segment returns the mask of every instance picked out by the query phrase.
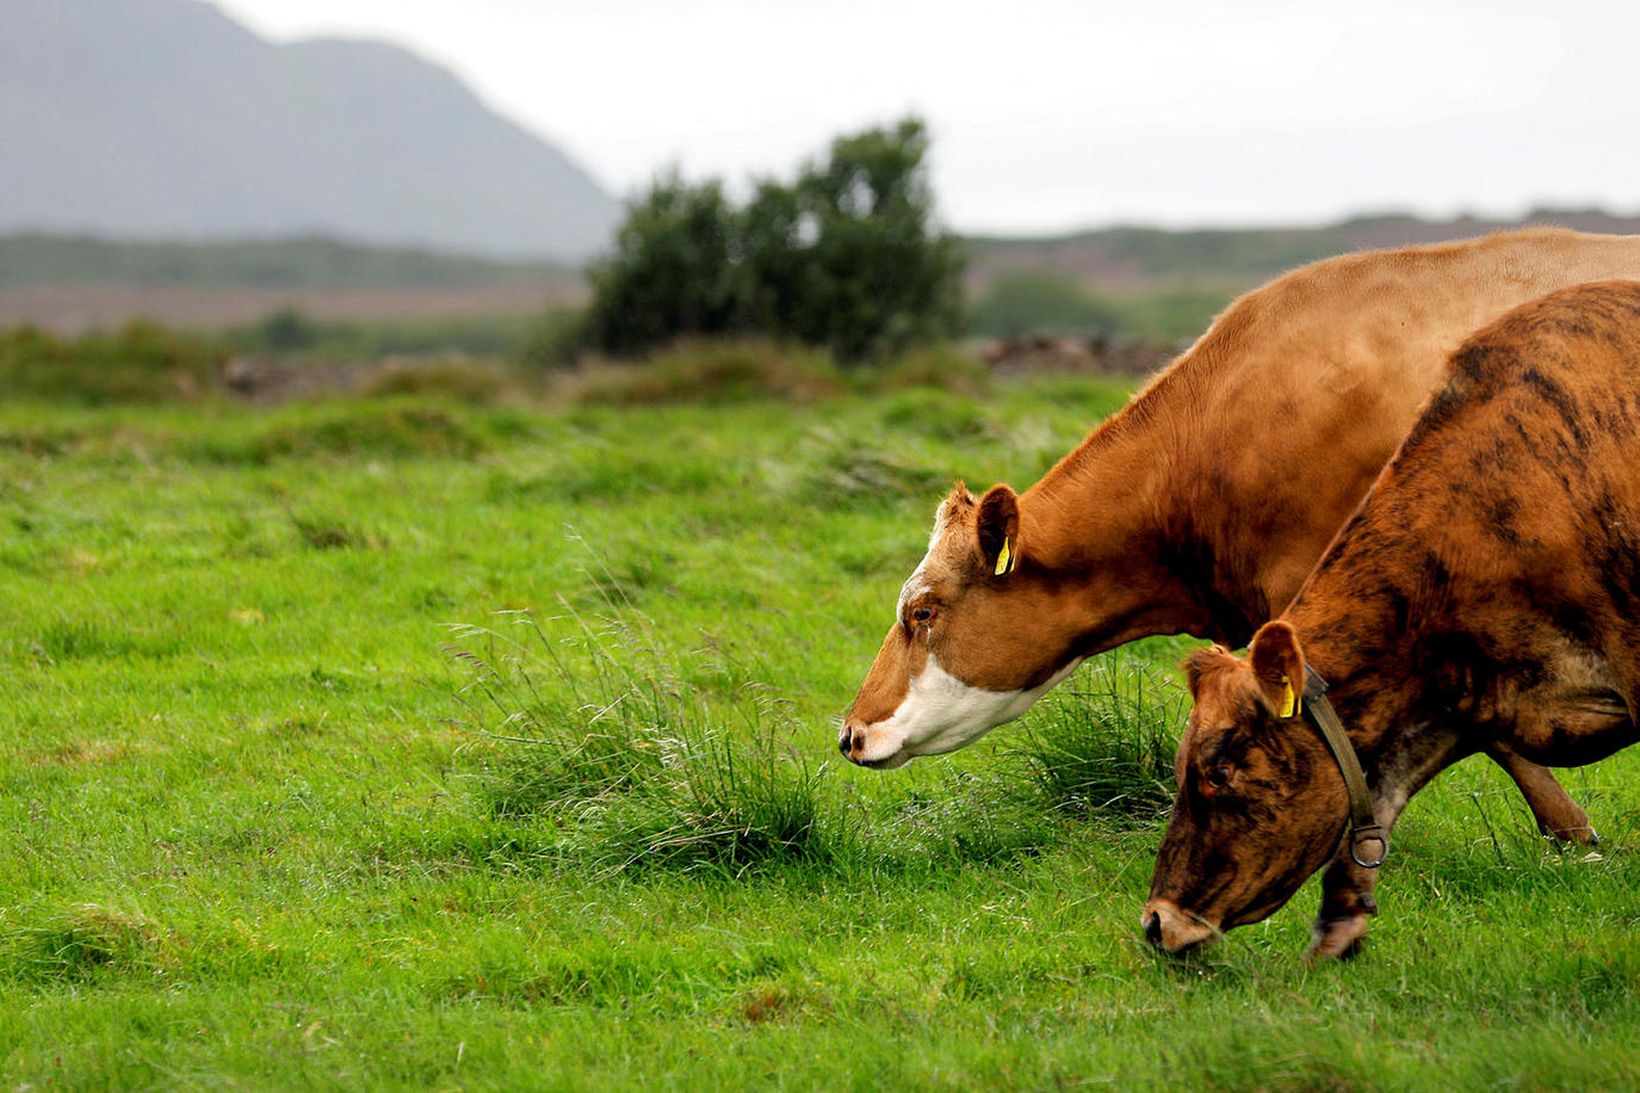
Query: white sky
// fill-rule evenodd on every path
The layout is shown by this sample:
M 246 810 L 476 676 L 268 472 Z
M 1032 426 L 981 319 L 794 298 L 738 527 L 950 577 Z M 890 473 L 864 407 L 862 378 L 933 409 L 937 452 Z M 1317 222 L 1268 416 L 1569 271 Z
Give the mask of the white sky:
M 1640 210 L 1640 5 L 1567 0 L 1309 0 L 1082 0 L 842 0 L 222 0 L 219 6 L 268 37 L 367 36 L 393 40 L 455 70 L 490 105 L 557 143 L 615 192 L 630 193 L 672 162 L 692 176 L 785 173 L 838 132 L 919 111 L 933 127 L 935 184 L 945 218 L 962 230 L 1048 231 L 1124 220 L 1173 224 L 1306 222 L 1367 210 L 1518 213 L 1533 203 L 1600 204 L 1620 213 Z

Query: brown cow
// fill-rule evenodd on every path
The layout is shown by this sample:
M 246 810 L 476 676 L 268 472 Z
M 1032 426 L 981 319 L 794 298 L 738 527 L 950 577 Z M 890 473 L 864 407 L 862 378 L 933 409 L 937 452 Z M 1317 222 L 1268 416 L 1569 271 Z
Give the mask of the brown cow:
M 894 622 L 840 730 L 840 749 L 853 762 L 876 768 L 897 767 L 913 757 L 953 751 L 1019 714 L 1088 656 L 1146 635 L 1184 633 L 1239 645 L 1287 603 L 1443 378 L 1449 356 L 1468 334 L 1521 303 L 1558 288 L 1608 277 L 1640 277 L 1640 239 L 1535 229 L 1460 243 L 1345 256 L 1300 269 L 1238 299 L 1187 352 L 1022 496 L 998 485 L 978 499 L 959 486 L 939 508 L 928 553 L 901 591 Z M 1499 747 L 1488 753 L 1510 770 L 1542 828 L 1584 841 L 1592 837 L 1585 815 L 1548 773 Z
M 1178 794 L 1156 867 L 1143 925 L 1154 943 L 1175 953 L 1274 912 L 1330 858 L 1312 953 L 1342 956 L 1364 936 L 1374 873 L 1353 862 L 1339 840 L 1350 813 L 1341 763 L 1283 692 L 1312 669 L 1332 685 L 1326 696 L 1342 721 L 1370 788 L 1363 804 L 1386 834 L 1409 798 L 1448 764 L 1499 745 L 1539 763 L 1568 767 L 1595 761 L 1640 738 L 1633 711 L 1640 696 L 1640 282 L 1607 282 L 1568 289 L 1527 304 L 1477 335 L 1455 355 L 1451 375 L 1286 611 L 1256 633 L 1246 661 L 1216 647 L 1190 657 L 1187 670 L 1195 705 L 1177 758 Z

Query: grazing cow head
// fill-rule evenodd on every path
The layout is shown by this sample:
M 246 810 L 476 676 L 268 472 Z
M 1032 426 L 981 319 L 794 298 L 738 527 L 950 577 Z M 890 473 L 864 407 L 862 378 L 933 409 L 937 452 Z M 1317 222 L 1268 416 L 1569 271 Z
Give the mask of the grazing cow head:
M 1080 663 L 1076 647 L 1081 631 L 1051 575 L 1033 560 L 1029 536 L 1022 536 L 1018 500 L 1012 488 L 999 484 L 977 499 L 960 483 L 939 507 L 928 551 L 901 591 L 895 619 L 840 731 L 840 749 L 853 763 L 883 769 L 900 766 L 914 757 L 954 751 L 1020 714 Z
M 1303 687 L 1304 660 L 1296 635 L 1288 624 L 1278 619 L 1257 631 L 1245 661 L 1216 646 L 1196 653 L 1185 663 L 1194 706 L 1176 758 L 1177 794 L 1141 921 L 1151 942 L 1170 952 L 1181 952 L 1211 940 L 1232 927 L 1262 920 L 1283 905 L 1309 876 L 1334 856 L 1348 818 L 1347 793 L 1336 763 L 1317 731 L 1305 723 L 1292 694 Z

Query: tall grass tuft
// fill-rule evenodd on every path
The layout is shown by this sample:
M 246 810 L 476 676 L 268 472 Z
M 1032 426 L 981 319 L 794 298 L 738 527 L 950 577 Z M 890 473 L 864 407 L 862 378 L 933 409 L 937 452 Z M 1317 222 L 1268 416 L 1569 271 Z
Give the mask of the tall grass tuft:
M 1163 816 L 1173 799 L 1173 762 L 1179 733 L 1188 713 L 1188 696 L 1182 687 L 1142 661 L 1115 654 L 1095 659 L 1091 670 L 1049 698 L 1007 748 L 1007 757 L 1021 769 L 1027 781 L 1053 809 L 1079 817 L 1116 815 L 1142 821 Z
M 493 816 L 540 819 L 556 826 L 560 857 L 614 873 L 652 868 L 709 869 L 738 873 L 766 864 L 827 861 L 837 854 L 841 833 L 822 824 L 818 785 L 824 765 L 810 766 L 788 742 L 793 724 L 784 704 L 733 671 L 717 671 L 721 694 L 686 684 L 643 622 L 568 615 L 569 636 L 555 639 L 529 613 L 507 613 L 502 627 L 459 626 L 450 651 L 472 673 L 463 698 L 487 737 L 503 746 L 482 780 L 482 794 Z
M 49 915 L 35 924 L 0 930 L 0 982 L 39 984 L 70 982 L 89 978 L 105 970 L 117 971 L 155 967 L 159 962 L 164 932 L 143 916 L 96 904 L 83 904 Z

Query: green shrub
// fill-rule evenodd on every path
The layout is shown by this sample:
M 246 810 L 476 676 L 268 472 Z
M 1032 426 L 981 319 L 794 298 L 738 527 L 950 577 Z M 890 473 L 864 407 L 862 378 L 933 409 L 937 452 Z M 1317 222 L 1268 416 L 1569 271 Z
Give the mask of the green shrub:
M 827 348 L 838 360 L 884 359 L 912 345 L 949 336 L 959 323 L 962 256 L 956 240 L 936 227 L 925 162 L 929 141 L 922 122 L 910 118 L 891 129 L 874 129 L 834 140 L 825 159 L 804 165 L 791 185 L 764 179 L 745 208 L 734 209 L 717 179 L 690 185 L 675 174 L 663 177 L 630 206 L 612 258 L 592 271 L 593 296 L 582 333 L 588 346 L 605 353 L 631 357 L 683 337 L 750 332 Z
M 584 334 L 590 345 L 606 353 L 628 357 L 681 337 L 722 334 L 737 327 L 740 270 L 735 261 L 735 214 L 718 181 L 688 184 L 675 173 L 659 178 L 647 193 L 631 204 L 616 241 L 615 256 L 589 271 L 594 294 L 584 316 Z
M 840 361 L 884 360 L 916 344 L 940 340 L 956 332 L 960 319 L 963 254 L 956 239 L 940 230 L 933 221 L 933 198 L 925 163 L 930 144 L 924 125 L 909 118 L 891 129 L 873 129 L 834 140 L 825 160 L 806 164 L 789 190 L 765 182 L 743 215 L 749 320 L 760 329 L 829 348 Z

